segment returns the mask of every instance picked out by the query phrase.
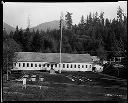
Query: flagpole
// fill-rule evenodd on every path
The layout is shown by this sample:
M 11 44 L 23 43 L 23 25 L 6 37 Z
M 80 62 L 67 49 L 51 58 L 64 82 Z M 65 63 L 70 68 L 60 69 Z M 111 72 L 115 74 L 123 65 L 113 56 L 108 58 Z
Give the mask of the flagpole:
M 61 55 L 62 49 L 61 50 L 62 44 L 62 23 L 63 17 L 63 13 L 61 11 L 60 23 L 60 29 L 61 33 L 60 42 L 60 71 L 59 71 L 61 74 L 62 66 L 61 61 L 62 63 L 61 59 Z

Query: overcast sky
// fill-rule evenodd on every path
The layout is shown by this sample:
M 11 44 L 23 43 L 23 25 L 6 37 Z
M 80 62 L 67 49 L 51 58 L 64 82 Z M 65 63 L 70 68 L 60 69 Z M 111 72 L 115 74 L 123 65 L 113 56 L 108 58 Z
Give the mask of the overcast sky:
M 98 12 L 98 15 L 102 10 L 104 13 L 104 17 L 107 18 L 111 19 L 116 18 L 117 9 L 119 6 L 123 9 L 124 13 L 128 14 L 127 13 L 127 1 L 121 1 L 119 2 L 75 2 L 65 3 L 67 2 L 59 3 L 52 3 L 36 2 L 38 3 L 32 2 L 34 3 L 26 2 L 9 2 L 3 3 L 3 21 L 12 26 L 15 27 L 18 25 L 19 27 L 26 28 L 28 24 L 27 25 L 28 15 L 30 19 L 30 23 L 31 27 L 35 26 L 42 23 L 55 20 L 59 20 L 60 18 L 61 12 L 66 13 L 66 11 L 73 13 L 72 17 L 73 21 L 73 24 L 78 24 L 80 21 L 82 14 L 85 18 L 85 20 L 90 11 L 92 13 Z

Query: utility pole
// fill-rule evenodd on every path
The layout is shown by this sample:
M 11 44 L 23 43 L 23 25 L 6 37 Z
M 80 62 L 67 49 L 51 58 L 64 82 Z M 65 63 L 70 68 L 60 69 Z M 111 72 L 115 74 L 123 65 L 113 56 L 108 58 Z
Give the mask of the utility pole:
M 27 24 L 28 22 L 28 28 L 30 28 L 30 19 L 28 14 L 28 19 Z
M 117 67 L 118 71 L 118 78 L 119 76 L 119 60 L 118 63 L 118 69 Z
M 59 73 L 61 73 L 62 67 L 61 54 L 62 50 L 61 46 L 62 48 L 62 34 L 63 22 L 63 12 L 61 12 L 60 23 L 60 30 L 61 34 L 60 41 L 60 68 Z
M 7 73 L 7 82 L 8 80 L 8 52 L 7 55 L 7 67 L 6 65 Z

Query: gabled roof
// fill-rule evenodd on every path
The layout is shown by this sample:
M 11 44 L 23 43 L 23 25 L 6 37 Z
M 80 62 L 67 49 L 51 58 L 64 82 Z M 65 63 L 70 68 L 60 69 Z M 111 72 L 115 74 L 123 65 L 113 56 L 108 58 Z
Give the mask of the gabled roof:
M 25 61 L 30 62 L 50 62 L 59 63 L 60 61 L 60 53 L 44 53 L 30 52 L 15 52 L 15 57 L 14 55 L 13 61 L 18 62 L 16 61 L 27 62 Z M 62 53 L 61 56 L 62 60 L 61 58 L 61 61 L 67 63 L 73 62 L 71 63 L 81 63 L 88 62 L 92 62 L 92 58 L 91 58 L 90 54 L 74 54 Z

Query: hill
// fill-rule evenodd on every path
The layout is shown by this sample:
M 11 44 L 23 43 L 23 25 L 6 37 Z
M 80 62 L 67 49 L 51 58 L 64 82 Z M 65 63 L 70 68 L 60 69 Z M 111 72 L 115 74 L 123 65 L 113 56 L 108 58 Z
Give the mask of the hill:
M 42 23 L 34 27 L 30 28 L 30 30 L 31 32 L 34 28 L 35 32 L 38 28 L 39 31 L 43 30 L 42 31 L 52 30 L 56 29 L 57 31 L 59 28 L 60 23 L 59 25 L 60 21 L 59 20 L 55 20 L 53 21 Z M 9 33 L 12 31 L 14 32 L 15 30 L 15 28 L 4 22 L 3 23 L 3 29 L 4 27 L 8 34 Z M 24 28 L 23 32 L 25 30 Z
M 5 28 L 5 29 L 8 34 L 12 31 L 14 32 L 15 30 L 15 28 L 4 22 L 3 23 L 3 28 Z
M 56 29 L 57 31 L 59 28 L 59 20 L 55 20 L 53 21 L 42 23 L 36 26 L 31 28 L 31 31 L 33 28 L 36 32 L 37 28 L 40 32 L 42 30 L 43 31 L 52 30 Z

